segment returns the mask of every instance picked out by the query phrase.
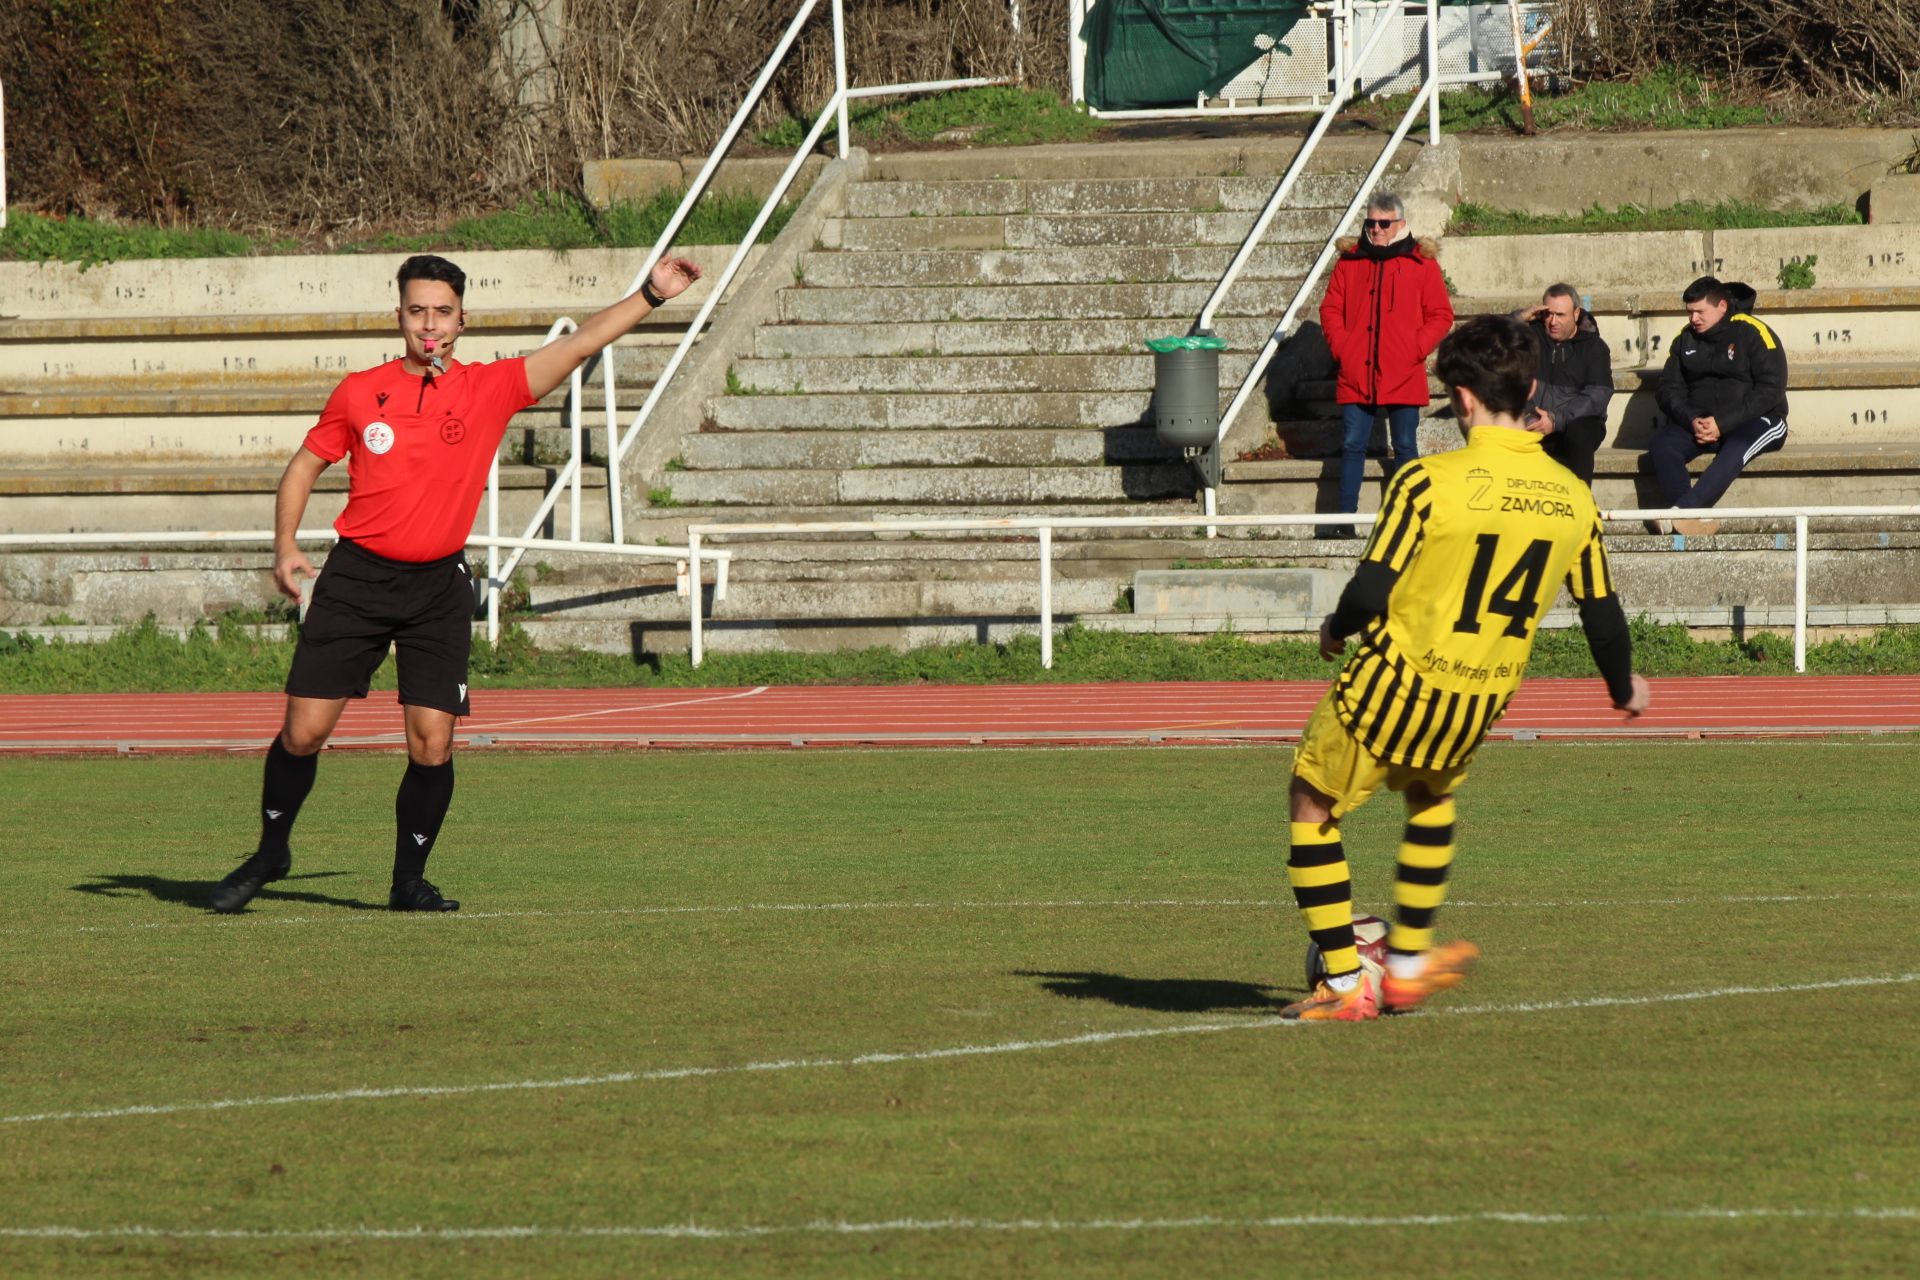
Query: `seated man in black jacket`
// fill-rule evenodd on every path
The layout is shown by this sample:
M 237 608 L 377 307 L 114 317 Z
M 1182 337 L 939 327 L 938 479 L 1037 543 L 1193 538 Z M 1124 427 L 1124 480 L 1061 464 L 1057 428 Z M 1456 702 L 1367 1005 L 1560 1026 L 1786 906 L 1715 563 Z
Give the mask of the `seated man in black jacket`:
M 1717 503 L 1746 464 L 1761 454 L 1782 448 L 1787 434 L 1787 359 L 1777 336 L 1750 312 L 1757 295 L 1747 286 L 1702 276 L 1683 292 L 1689 324 L 1674 340 L 1656 395 L 1663 419 L 1647 452 L 1666 504 L 1680 508 L 1709 508 Z M 1708 519 L 1675 519 L 1671 530 L 1686 534 L 1710 534 L 1719 526 Z M 1686 464 L 1706 451 L 1717 456 L 1696 482 L 1691 481 Z
M 1595 465 L 1595 454 L 1607 433 L 1606 411 L 1613 389 L 1610 353 L 1592 316 L 1581 307 L 1576 289 L 1564 282 L 1548 286 L 1539 305 L 1515 312 L 1513 317 L 1529 325 L 1540 348 L 1535 391 L 1523 419 L 1527 427 L 1543 436 L 1543 450 L 1591 486 Z

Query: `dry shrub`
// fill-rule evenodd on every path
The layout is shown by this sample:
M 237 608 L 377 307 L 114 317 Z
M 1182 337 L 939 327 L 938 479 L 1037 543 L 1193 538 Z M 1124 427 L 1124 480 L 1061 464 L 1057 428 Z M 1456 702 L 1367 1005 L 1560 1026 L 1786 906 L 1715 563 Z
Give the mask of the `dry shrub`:
M 585 160 L 611 156 L 704 154 L 716 140 L 798 5 L 794 0 L 565 0 L 563 31 L 520 20 L 548 10 L 539 0 L 20 0 L 0 0 L 0 74 L 7 74 L 11 188 L 15 200 L 51 211 L 311 233 L 370 224 L 422 226 L 513 200 L 533 190 L 573 188 Z M 1022 0 L 1022 38 L 1010 30 L 1008 0 L 846 0 L 850 75 L 860 85 L 1011 73 L 1024 62 L 1028 83 L 1065 88 L 1067 0 Z M 833 89 L 830 5 L 821 0 L 751 127 L 817 114 Z M 502 35 L 512 27 L 525 51 L 519 60 L 504 56 Z
M 1671 64 L 1746 78 L 1758 89 L 1792 91 L 1859 102 L 1880 95 L 1910 98 L 1920 60 L 1920 5 L 1910 0 L 1695 0 L 1565 0 L 1556 28 L 1573 33 L 1580 58 L 1604 74 L 1638 74 Z

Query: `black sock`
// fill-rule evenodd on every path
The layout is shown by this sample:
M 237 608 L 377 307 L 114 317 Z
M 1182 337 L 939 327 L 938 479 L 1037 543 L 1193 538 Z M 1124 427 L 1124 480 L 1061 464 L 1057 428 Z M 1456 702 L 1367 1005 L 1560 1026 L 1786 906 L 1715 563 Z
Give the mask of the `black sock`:
M 423 877 L 425 866 L 449 807 L 454 788 L 454 767 L 450 759 L 442 765 L 428 766 L 410 760 L 396 796 L 395 809 L 397 828 L 393 883 L 398 884 Z
M 280 737 L 276 736 L 268 751 L 265 763 L 261 807 L 263 824 L 258 849 L 263 852 L 282 855 L 288 854 L 290 832 L 305 799 L 313 786 L 317 770 L 317 755 L 299 756 L 288 751 Z

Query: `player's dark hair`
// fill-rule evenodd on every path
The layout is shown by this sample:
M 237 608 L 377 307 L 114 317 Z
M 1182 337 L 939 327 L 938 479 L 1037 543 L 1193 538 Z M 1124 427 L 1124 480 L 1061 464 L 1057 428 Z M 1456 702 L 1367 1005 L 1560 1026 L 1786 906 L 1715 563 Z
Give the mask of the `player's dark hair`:
M 1716 278 L 1711 276 L 1703 276 L 1691 283 L 1682 294 L 1683 304 L 1692 304 L 1703 301 L 1717 306 L 1730 304 L 1731 296 L 1726 286 Z
M 1517 417 L 1523 411 L 1532 388 L 1539 357 L 1535 339 L 1526 326 L 1506 315 L 1474 315 L 1442 341 L 1436 353 L 1435 374 L 1447 388 L 1467 387 L 1491 413 Z
M 436 255 L 422 254 L 409 257 L 401 264 L 396 278 L 399 289 L 403 297 L 408 283 L 415 280 L 426 280 L 444 283 L 451 287 L 458 298 L 464 299 L 464 291 L 467 277 L 463 270 L 451 261 Z
M 1548 286 L 1543 292 L 1543 301 L 1557 297 L 1564 298 L 1572 302 L 1576 310 L 1581 308 L 1579 293 L 1570 284 L 1563 282 L 1557 282 Z

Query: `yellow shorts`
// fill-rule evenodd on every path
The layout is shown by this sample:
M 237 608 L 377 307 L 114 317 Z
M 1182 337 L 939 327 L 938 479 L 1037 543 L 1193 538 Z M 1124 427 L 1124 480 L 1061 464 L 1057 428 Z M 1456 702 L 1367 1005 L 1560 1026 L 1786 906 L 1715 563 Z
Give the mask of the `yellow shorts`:
M 1403 792 L 1417 783 L 1435 797 L 1448 796 L 1467 779 L 1466 768 L 1432 769 L 1382 762 L 1354 738 L 1337 714 L 1331 687 L 1312 713 L 1295 756 L 1294 775 L 1334 800 L 1332 812 L 1336 821 L 1364 804 L 1383 784 L 1391 791 Z

